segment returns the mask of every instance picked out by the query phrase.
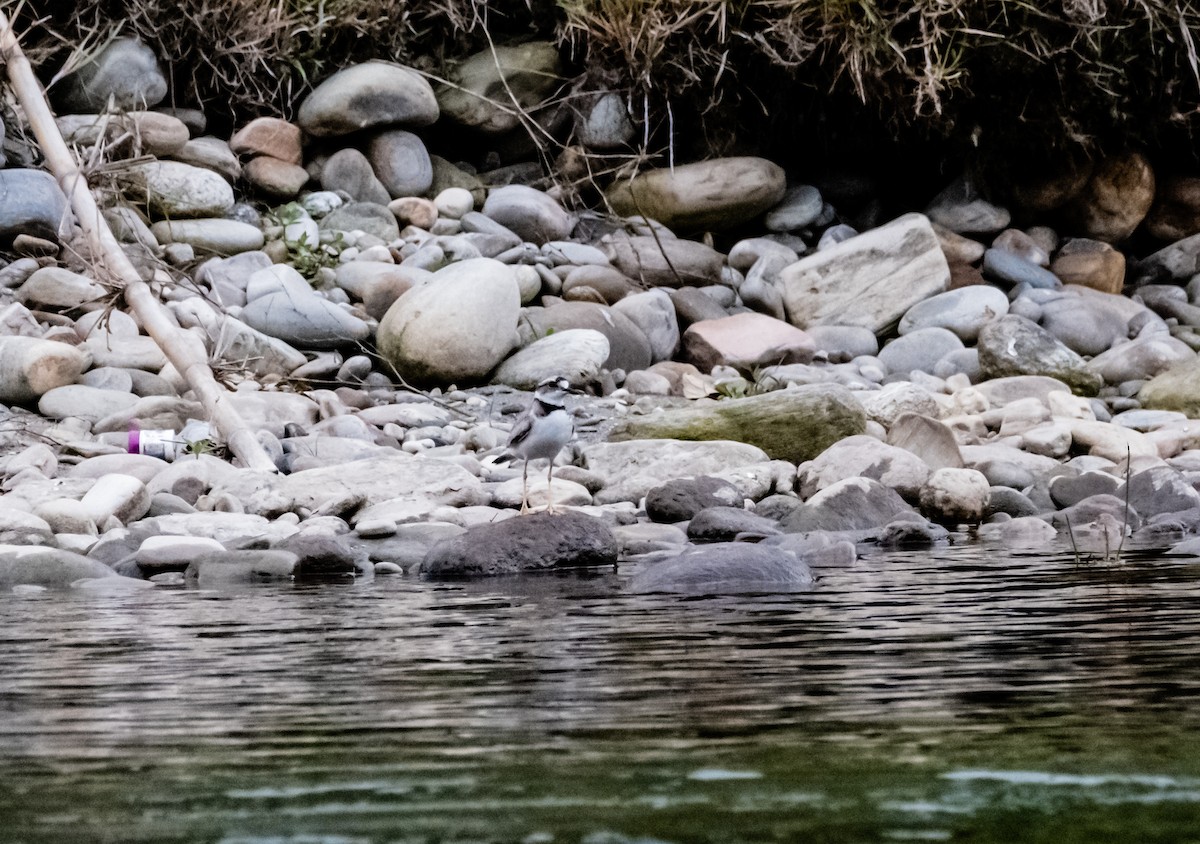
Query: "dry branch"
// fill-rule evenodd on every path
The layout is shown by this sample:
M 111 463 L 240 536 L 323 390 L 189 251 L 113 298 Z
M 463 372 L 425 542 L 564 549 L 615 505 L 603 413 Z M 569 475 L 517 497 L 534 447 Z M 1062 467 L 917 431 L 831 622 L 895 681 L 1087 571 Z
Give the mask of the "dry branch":
M 97 280 L 123 289 L 125 298 L 145 328 L 197 395 L 218 431 L 233 453 L 249 468 L 276 471 L 274 463 L 228 400 L 229 393 L 217 384 L 208 365 L 206 350 L 198 337 L 175 326 L 116 240 L 102 216 L 78 163 L 64 142 L 39 84 L 6 15 L 0 11 L 0 49 L 13 90 L 39 143 L 47 164 L 66 195 L 97 263 L 96 272 L 107 277 Z

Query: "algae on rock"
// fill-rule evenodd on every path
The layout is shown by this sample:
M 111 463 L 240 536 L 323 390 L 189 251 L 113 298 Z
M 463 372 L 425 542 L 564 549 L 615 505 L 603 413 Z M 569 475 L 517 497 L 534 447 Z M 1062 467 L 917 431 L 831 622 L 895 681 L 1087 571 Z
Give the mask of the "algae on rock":
M 609 440 L 664 438 L 688 440 L 734 440 L 758 446 L 772 458 L 798 463 L 811 459 L 839 440 L 865 431 L 866 412 L 848 389 L 839 386 L 819 384 L 795 387 L 746 398 L 726 400 L 622 419 L 610 433 Z

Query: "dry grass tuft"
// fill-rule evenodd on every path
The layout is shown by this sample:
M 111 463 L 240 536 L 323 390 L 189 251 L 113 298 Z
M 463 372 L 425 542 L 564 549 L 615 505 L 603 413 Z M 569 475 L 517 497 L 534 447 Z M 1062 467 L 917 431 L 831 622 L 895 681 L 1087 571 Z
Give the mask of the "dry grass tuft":
M 116 34 L 141 36 L 162 56 L 171 76 L 173 104 L 203 107 L 220 127 L 266 113 L 290 117 L 310 86 L 339 67 L 369 58 L 391 58 L 443 77 L 448 61 L 492 44 L 533 37 L 558 39 L 567 59 L 586 74 L 582 90 L 621 90 L 642 128 L 641 153 L 692 144 L 689 155 L 757 150 L 786 160 L 797 135 L 825 134 L 831 145 L 862 131 L 913 142 L 940 141 L 963 153 L 975 149 L 1042 156 L 1130 144 L 1196 160 L 1200 125 L 1200 65 L 1195 41 L 1200 28 L 1199 0 L 745 0 L 80 0 L 74 4 L 27 0 L 10 3 L 28 51 L 48 77 L 72 57 L 83 58 Z

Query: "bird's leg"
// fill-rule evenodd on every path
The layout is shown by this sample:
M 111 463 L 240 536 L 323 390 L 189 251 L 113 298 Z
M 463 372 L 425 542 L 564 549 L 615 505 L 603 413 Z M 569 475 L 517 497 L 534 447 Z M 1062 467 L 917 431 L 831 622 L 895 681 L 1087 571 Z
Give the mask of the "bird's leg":
M 552 481 L 553 459 L 551 459 L 549 463 L 547 475 L 548 491 L 547 489 L 548 502 L 546 512 L 552 514 L 555 512 L 554 505 L 554 500 L 552 490 Z
M 523 483 L 522 502 L 520 511 L 521 515 L 527 513 L 529 508 L 528 499 L 528 460 L 526 459 L 523 465 L 523 472 L 522 479 Z

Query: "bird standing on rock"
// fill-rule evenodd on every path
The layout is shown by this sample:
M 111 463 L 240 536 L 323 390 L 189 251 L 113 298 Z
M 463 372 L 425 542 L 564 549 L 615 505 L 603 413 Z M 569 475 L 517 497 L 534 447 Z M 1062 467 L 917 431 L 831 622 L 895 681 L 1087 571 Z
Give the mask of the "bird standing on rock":
M 549 461 L 547 476 L 548 490 L 547 512 L 553 513 L 552 472 L 554 459 L 562 448 L 572 439 L 574 432 L 573 420 L 566 406 L 566 396 L 574 391 L 566 377 L 556 376 L 542 381 L 537 385 L 531 403 L 518 419 L 513 428 L 507 444 L 508 454 L 524 459 L 521 514 L 528 512 L 528 461 L 544 458 Z

